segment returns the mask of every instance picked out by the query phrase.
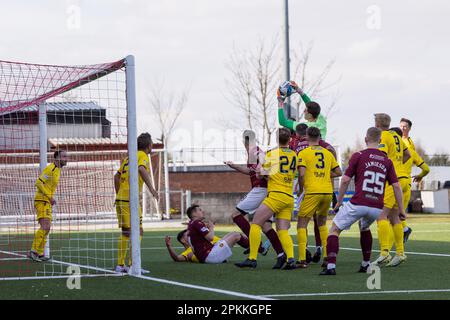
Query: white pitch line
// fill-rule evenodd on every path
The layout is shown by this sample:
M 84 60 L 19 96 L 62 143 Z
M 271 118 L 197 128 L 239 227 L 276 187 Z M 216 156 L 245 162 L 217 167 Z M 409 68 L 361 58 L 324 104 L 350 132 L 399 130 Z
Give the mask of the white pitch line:
M 450 294 L 450 289 L 431 289 L 427 290 L 399 290 L 375 291 L 353 292 L 344 292 L 322 293 L 309 293 L 287 294 L 282 294 L 264 295 L 261 297 L 271 297 L 275 298 L 286 297 L 299 297 L 322 296 L 333 296 L 356 295 L 360 295 L 383 294 L 400 294 L 404 293 L 408 294 L 417 293 L 436 293 L 449 292 Z
M 180 282 L 152 277 L 142 276 L 132 276 L 137 278 L 146 280 L 178 286 L 195 289 L 212 292 L 255 300 L 275 300 L 271 298 L 262 297 L 257 295 L 252 295 L 234 291 L 218 289 L 214 288 L 195 285 Z M 52 259 L 48 261 L 61 264 L 72 266 L 77 266 L 92 270 L 101 271 L 107 273 L 118 274 L 115 272 L 110 270 L 94 267 L 75 264 L 60 261 L 52 260 Z M 23 255 L 11 252 L 7 252 L 0 250 L 0 253 L 4 253 L 16 256 L 23 257 L 25 256 Z M 0 280 L 8 280 L 12 278 L 0 278 Z M 29 278 L 39 279 L 39 277 L 31 277 Z M 52 278 L 51 275 L 47 278 Z M 59 276 L 53 277 L 53 278 L 57 278 Z M 21 279 L 19 277 L 15 279 Z
M 6 277 L 0 278 L 0 281 L 17 280 L 46 280 L 59 279 L 63 279 L 71 277 L 76 277 L 78 276 L 70 275 L 65 275 L 61 276 L 38 276 L 18 277 Z M 84 278 L 105 277 L 116 277 L 126 276 L 126 274 L 121 274 L 118 273 L 114 274 L 93 274 L 79 275 L 79 277 Z
M 131 275 L 134 277 L 141 279 L 162 283 L 169 284 L 177 286 L 206 291 L 217 293 L 244 298 L 255 300 L 274 300 L 273 298 L 269 297 L 254 295 L 247 294 L 239 292 L 219 289 L 208 287 L 183 283 L 175 281 L 157 278 L 145 276 L 137 276 Z

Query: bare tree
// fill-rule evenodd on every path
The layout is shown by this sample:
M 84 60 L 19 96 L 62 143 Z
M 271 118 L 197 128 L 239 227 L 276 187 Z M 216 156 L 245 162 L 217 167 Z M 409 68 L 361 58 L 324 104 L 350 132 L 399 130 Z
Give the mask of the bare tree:
M 300 42 L 293 54 L 293 64 L 292 80 L 296 80 L 299 86 L 313 99 L 328 97 L 330 97 L 330 104 L 325 108 L 323 112 L 325 116 L 330 117 L 336 109 L 336 105 L 339 98 L 339 93 L 338 86 L 341 80 L 341 76 L 334 80 L 330 80 L 330 75 L 336 62 L 335 57 L 330 60 L 314 74 L 310 71 L 312 54 L 313 56 L 314 43 L 310 42 L 306 47 Z M 302 99 L 297 99 L 295 103 L 298 111 L 302 103 Z
M 280 48 L 276 37 L 271 41 L 260 39 L 253 50 L 240 50 L 235 47 L 226 63 L 226 67 L 229 72 L 229 77 L 225 79 L 227 91 L 226 97 L 233 105 L 242 117 L 240 121 L 234 123 L 236 128 L 246 127 L 262 134 L 262 138 L 259 142 L 263 145 L 270 145 L 273 132 L 277 127 L 277 111 L 275 95 L 276 89 L 282 80 Z M 292 64 L 294 68 L 291 80 L 296 80 L 300 87 L 314 99 L 327 96 L 333 89 L 337 88 L 340 79 L 333 81 L 328 81 L 336 59 L 331 59 L 316 75 L 309 71 L 313 46 L 311 42 L 305 50 L 301 43 L 298 50 L 294 48 L 292 56 Z M 324 114 L 329 117 L 335 109 L 338 98 L 338 90 L 331 98 L 331 104 L 325 109 Z M 302 101 L 297 96 L 291 100 L 299 111 Z M 230 122 L 221 119 L 221 123 L 230 128 Z
M 167 89 L 163 81 L 162 81 L 151 86 L 148 100 L 152 109 L 158 120 L 158 124 L 161 132 L 160 140 L 166 145 L 169 140 L 172 132 L 181 114 L 187 105 L 188 97 L 188 91 L 187 89 L 179 93 Z
M 230 73 L 230 78 L 226 79 L 226 85 L 228 92 L 228 99 L 239 111 L 239 113 L 244 115 L 244 121 L 238 125 L 243 125 L 262 134 L 262 138 L 259 142 L 265 145 L 270 144 L 272 135 L 276 127 L 275 119 L 276 101 L 272 98 L 279 81 L 280 62 L 277 58 L 277 52 L 278 46 L 275 40 L 268 42 L 260 39 L 255 49 L 248 51 L 244 51 L 234 48 L 229 60 L 226 62 L 226 66 Z

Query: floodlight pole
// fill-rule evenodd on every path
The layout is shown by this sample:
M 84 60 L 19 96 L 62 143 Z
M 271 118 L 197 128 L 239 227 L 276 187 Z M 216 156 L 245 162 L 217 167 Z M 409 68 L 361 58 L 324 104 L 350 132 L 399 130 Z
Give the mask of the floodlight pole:
M 284 44 L 285 58 L 284 73 L 284 77 L 286 81 L 290 81 L 290 57 L 289 34 L 289 15 L 288 0 L 283 0 L 283 4 L 284 24 L 283 28 L 284 34 Z M 286 102 L 287 104 L 287 108 L 285 104 L 285 110 L 287 109 L 287 117 L 291 119 L 295 115 L 291 115 L 291 109 L 290 107 L 291 101 L 290 97 L 288 97 Z
M 128 148 L 129 170 L 129 199 L 131 222 L 131 251 L 132 261 L 131 274 L 135 276 L 141 276 L 140 234 L 139 200 L 138 174 L 137 141 L 136 99 L 135 80 L 135 63 L 134 56 L 130 55 L 125 58 L 126 68 L 126 90 L 127 112 L 127 124 L 128 132 L 127 136 Z
M 48 150 L 47 141 L 48 141 L 47 136 L 47 115 L 45 102 L 43 102 L 38 105 L 39 123 L 39 149 L 40 163 L 39 168 L 40 174 L 43 172 L 47 165 L 47 154 Z M 48 238 L 44 250 L 44 257 L 50 257 L 50 238 L 48 234 L 47 236 Z

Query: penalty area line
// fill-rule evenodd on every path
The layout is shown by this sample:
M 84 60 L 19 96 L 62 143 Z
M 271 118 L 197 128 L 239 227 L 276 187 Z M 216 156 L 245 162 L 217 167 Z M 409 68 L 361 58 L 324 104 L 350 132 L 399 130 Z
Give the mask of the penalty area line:
M 274 298 L 289 297 L 306 297 L 329 296 L 334 296 L 357 295 L 361 295 L 384 294 L 403 294 L 426 293 L 441 293 L 450 292 L 450 289 L 428 289 L 430 290 L 424 289 L 426 290 L 389 290 L 373 291 L 351 292 L 343 292 L 321 293 L 308 293 L 286 294 L 280 294 L 262 295 L 262 297 L 270 297 Z

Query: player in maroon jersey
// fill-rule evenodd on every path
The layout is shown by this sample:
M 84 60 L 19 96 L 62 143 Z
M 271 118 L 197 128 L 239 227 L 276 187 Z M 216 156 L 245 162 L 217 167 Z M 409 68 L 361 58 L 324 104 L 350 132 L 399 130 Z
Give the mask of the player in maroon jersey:
M 327 241 L 327 250 L 328 262 L 327 266 L 319 275 L 336 275 L 336 260 L 339 249 L 339 236 L 342 231 L 348 229 L 357 221 L 359 221 L 360 235 L 360 240 L 363 257 L 359 272 L 366 272 L 370 264 L 370 259 L 372 247 L 372 238 L 370 226 L 381 214 L 384 203 L 384 194 L 386 182 L 393 186 L 395 196 L 401 213 L 404 213 L 402 202 L 402 190 L 397 178 L 393 164 L 391 160 L 387 158 L 386 154 L 378 149 L 381 138 L 381 130 L 372 126 L 368 130 L 365 138 L 367 149 L 354 153 L 349 161 L 349 165 L 341 181 L 338 199 L 335 210 L 339 210 L 333 221 Z M 351 180 L 354 176 L 355 182 L 355 195 L 339 209 L 343 202 L 343 198 Z
M 246 166 L 239 166 L 229 161 L 224 163 L 228 166 L 237 171 L 250 176 L 250 180 L 252 188 L 248 194 L 237 204 L 236 211 L 232 213 L 232 218 L 234 222 L 244 233 L 248 238 L 250 230 L 250 223 L 245 217 L 250 214 L 253 214 L 267 196 L 267 180 L 262 177 L 257 177 L 256 172 L 264 160 L 265 154 L 256 144 L 256 136 L 254 132 L 246 129 L 243 133 L 243 141 L 247 152 L 248 158 Z M 266 256 L 270 243 L 276 252 L 278 263 L 275 265 L 276 269 L 281 268 L 280 264 L 286 261 L 283 248 L 276 231 L 272 227 L 273 217 L 263 225 L 263 232 L 269 240 L 260 247 L 259 252 Z
M 298 153 L 309 146 L 308 141 L 306 137 L 306 131 L 308 128 L 307 124 L 301 123 L 296 126 L 295 139 L 291 139 L 290 144 L 290 149 Z M 311 259 L 311 254 L 307 248 L 306 251 L 306 260 L 309 264 L 312 260 L 312 262 L 317 263 L 321 260 L 322 252 L 322 245 L 319 228 L 318 224 L 317 215 L 313 215 L 314 227 L 314 231 L 316 248 L 314 254 Z M 298 186 L 297 179 L 294 188 L 294 202 L 295 200 L 294 208 L 294 212 L 298 212 L 303 196 L 298 194 L 297 190 Z M 336 152 L 332 145 L 321 139 L 319 141 L 319 145 L 324 148 L 331 152 L 336 160 Z M 333 192 L 333 207 L 336 201 L 335 195 Z
M 214 244 L 210 243 L 214 240 L 214 224 L 210 222 L 205 222 L 205 212 L 201 209 L 199 205 L 193 205 L 187 209 L 187 214 L 190 220 L 187 233 L 189 244 L 200 263 L 218 264 L 226 261 L 232 254 L 231 248 L 236 244 L 238 244 L 245 249 L 249 248 L 249 239 L 244 235 L 237 232 L 232 232 L 227 234 Z

